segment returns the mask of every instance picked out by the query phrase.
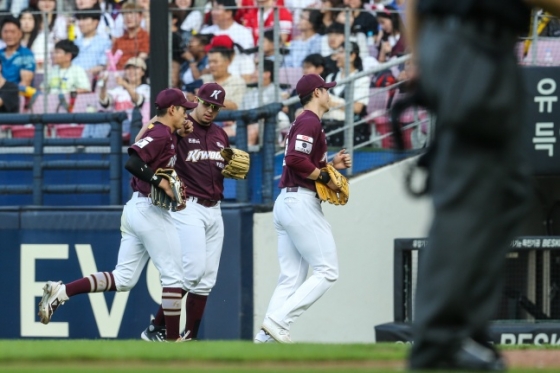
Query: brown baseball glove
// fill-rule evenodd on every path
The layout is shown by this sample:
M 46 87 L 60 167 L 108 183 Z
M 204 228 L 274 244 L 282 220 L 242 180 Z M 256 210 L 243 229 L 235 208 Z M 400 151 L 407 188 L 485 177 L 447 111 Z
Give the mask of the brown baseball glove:
M 248 172 L 250 168 L 250 157 L 248 153 L 244 151 L 238 149 L 232 148 L 223 148 L 220 152 L 226 163 L 226 165 L 221 173 L 224 177 L 236 179 L 246 179 Z
M 168 180 L 174 195 L 174 200 L 166 194 L 164 190 L 153 185 L 151 187 L 151 191 L 150 196 L 152 200 L 152 204 L 166 210 L 177 211 L 183 210 L 186 206 L 186 188 L 182 183 L 175 170 L 168 168 L 158 168 L 154 174 Z
M 327 185 L 319 181 L 315 182 L 317 193 L 320 199 L 335 205 L 345 205 L 349 198 L 349 187 L 348 180 L 339 171 L 335 169 L 333 165 L 329 163 L 326 167 L 325 167 L 320 170 L 328 173 L 331 179 L 337 187 L 339 191 L 335 191 L 327 186 Z

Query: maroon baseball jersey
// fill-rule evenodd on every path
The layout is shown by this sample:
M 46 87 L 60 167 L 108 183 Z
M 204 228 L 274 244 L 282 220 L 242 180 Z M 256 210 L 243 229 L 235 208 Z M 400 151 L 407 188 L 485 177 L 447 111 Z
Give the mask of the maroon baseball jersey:
M 300 186 L 315 191 L 315 181 L 307 178 L 315 169 L 325 167 L 327 162 L 327 146 L 326 137 L 319 118 L 314 112 L 306 110 L 296 118 L 290 128 L 286 139 L 285 154 L 282 174 L 279 185 L 280 188 Z
M 147 130 L 141 139 L 129 147 L 129 151 L 134 150 L 139 156 L 154 172 L 159 168 L 174 168 L 176 157 L 177 137 L 172 133 L 170 128 L 158 122 L 149 125 Z M 151 190 L 151 185 L 147 182 L 141 180 L 134 176 L 131 181 L 132 189 L 148 196 Z
M 223 200 L 224 178 L 220 171 L 225 167 L 224 160 L 220 154 L 220 150 L 229 146 L 229 140 L 225 131 L 214 123 L 209 126 L 202 126 L 189 115 L 189 119 L 193 122 L 194 132 L 183 138 L 179 137 L 177 147 L 178 161 L 175 166 L 175 170 L 186 186 L 187 195 L 210 200 Z

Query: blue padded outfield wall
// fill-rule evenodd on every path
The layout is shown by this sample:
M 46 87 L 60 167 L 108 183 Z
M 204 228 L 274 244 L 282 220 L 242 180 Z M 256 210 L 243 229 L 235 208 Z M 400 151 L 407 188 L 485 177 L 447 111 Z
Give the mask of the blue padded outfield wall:
M 44 185 L 61 184 L 109 184 L 109 170 L 44 170 Z M 92 206 L 109 205 L 109 194 L 44 194 L 44 206 Z M 354 173 L 360 173 L 399 160 L 406 155 L 397 155 L 390 151 L 355 151 L 354 156 Z M 258 204 L 262 203 L 262 157 L 260 153 L 251 153 L 251 171 L 249 175 L 249 185 L 251 198 L 250 202 Z M 33 171 L 0 170 L 0 185 L 33 185 Z M 72 153 L 65 154 L 44 154 L 44 160 L 109 160 L 110 154 Z M 21 206 L 34 204 L 32 194 L 0 194 L 0 206 Z M 127 201 L 131 194 L 131 190 L 129 186 L 129 174 L 124 168 L 124 164 L 129 157 L 123 154 L 123 177 L 122 188 L 123 204 Z M 33 161 L 33 154 L 0 154 L 0 162 L 27 161 Z M 226 179 L 224 194 L 226 200 L 234 200 L 236 193 L 235 185 L 236 181 L 231 179 Z M 275 160 L 275 175 L 281 175 L 283 155 L 276 155 Z M 274 187 L 274 197 L 278 196 L 279 190 L 277 186 L 279 180 L 275 180 Z
M 0 338 L 113 338 L 138 339 L 143 329 L 149 324 L 150 316 L 156 312 L 160 301 L 161 292 L 159 274 L 151 262 L 144 271 L 137 285 L 131 292 L 87 294 L 75 296 L 57 310 L 51 323 L 47 325 L 40 324 L 37 314 L 37 306 L 42 294 L 42 287 L 47 280 L 60 280 L 68 282 L 98 271 L 111 271 L 115 268 L 120 240 L 121 207 L 67 208 L 0 208 L 0 280 L 2 284 L 0 296 L 10 304 L 3 309 L 3 325 L 0 329 Z M 245 204 L 223 204 L 222 209 L 225 226 L 225 236 L 227 240 L 224 244 L 217 284 L 210 296 L 199 337 L 203 339 L 251 339 L 253 331 L 253 264 L 252 251 L 253 207 Z

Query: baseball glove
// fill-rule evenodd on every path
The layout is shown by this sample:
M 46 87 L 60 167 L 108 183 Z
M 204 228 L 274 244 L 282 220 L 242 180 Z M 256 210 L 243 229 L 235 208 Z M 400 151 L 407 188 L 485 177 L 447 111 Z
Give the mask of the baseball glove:
M 321 200 L 328 202 L 335 205 L 345 205 L 349 198 L 349 187 L 348 180 L 339 171 L 335 169 L 333 165 L 329 163 L 326 167 L 322 168 L 321 171 L 327 172 L 334 183 L 340 190 L 337 192 L 331 189 L 325 184 L 321 182 L 317 181 L 315 183 L 318 195 Z
M 246 179 L 250 166 L 250 157 L 248 153 L 244 151 L 238 149 L 230 148 L 225 148 L 220 151 L 221 156 L 225 159 L 226 165 L 221 173 L 224 177 L 236 179 Z
M 183 210 L 186 206 L 186 188 L 182 183 L 175 170 L 167 168 L 158 168 L 154 174 L 168 180 L 176 200 L 173 200 L 166 194 L 164 190 L 153 185 L 151 187 L 151 192 L 150 196 L 152 200 L 152 204 L 166 210 L 171 209 L 172 212 Z

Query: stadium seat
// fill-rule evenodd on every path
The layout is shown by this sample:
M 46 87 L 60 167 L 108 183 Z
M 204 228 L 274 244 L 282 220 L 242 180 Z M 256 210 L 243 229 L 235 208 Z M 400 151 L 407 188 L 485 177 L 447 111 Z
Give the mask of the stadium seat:
M 302 68 L 298 67 L 283 67 L 279 69 L 278 77 L 277 81 L 281 84 L 290 84 L 291 90 L 295 89 L 296 85 L 298 81 L 301 77 L 303 73 L 302 72 Z
M 523 46 L 520 47 L 519 55 L 522 57 L 521 62 L 523 64 L 527 64 L 541 66 L 556 66 L 560 65 L 560 38 L 538 38 L 536 41 L 532 42 L 527 54 L 523 59 Z M 536 57 L 533 64 L 534 55 L 533 54 L 536 47 Z
M 392 133 L 391 123 L 387 115 L 384 115 L 373 118 L 373 122 L 378 136 L 386 135 L 387 134 Z M 412 149 L 411 135 L 413 128 L 404 129 L 403 133 L 405 149 Z M 394 143 L 392 135 L 380 139 L 382 148 L 390 149 L 394 147 Z
M 33 138 L 35 134 L 35 129 L 34 125 L 30 124 L 26 124 L 28 125 L 14 125 L 10 126 L 11 137 L 14 138 Z
M 59 124 L 54 126 L 55 136 L 59 138 L 80 138 L 84 129 L 84 125 L 80 124 Z

